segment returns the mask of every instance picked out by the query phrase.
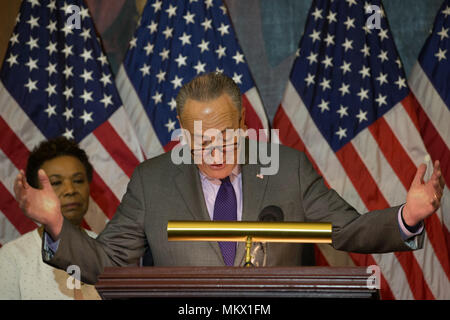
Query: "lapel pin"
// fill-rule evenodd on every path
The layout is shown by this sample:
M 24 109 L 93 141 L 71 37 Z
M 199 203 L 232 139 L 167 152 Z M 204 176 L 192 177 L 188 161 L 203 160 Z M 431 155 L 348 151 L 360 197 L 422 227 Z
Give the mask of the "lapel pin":
M 258 179 L 263 179 L 264 176 L 261 174 L 256 174 L 256 177 L 260 178 Z

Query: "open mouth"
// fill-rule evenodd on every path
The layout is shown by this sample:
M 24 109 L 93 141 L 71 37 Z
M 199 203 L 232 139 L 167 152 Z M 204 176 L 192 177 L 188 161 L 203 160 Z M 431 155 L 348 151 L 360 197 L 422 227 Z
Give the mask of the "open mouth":
M 212 164 L 208 166 L 213 170 L 219 170 L 225 167 L 225 163 L 221 163 L 223 164 Z

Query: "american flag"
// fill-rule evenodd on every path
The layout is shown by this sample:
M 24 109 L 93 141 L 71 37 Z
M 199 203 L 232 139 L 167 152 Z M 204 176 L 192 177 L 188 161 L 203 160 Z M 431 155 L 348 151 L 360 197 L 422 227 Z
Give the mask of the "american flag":
M 94 168 L 89 210 L 83 225 L 99 233 L 114 213 L 134 168 L 143 158 L 137 139 L 123 107 L 112 76 L 107 58 L 103 53 L 87 8 L 81 0 L 23 0 L 0 74 L 0 133 L 2 137 L 0 141 L 0 218 L 0 243 L 4 243 L 35 228 L 36 224 L 24 216 L 14 198 L 13 183 L 19 169 L 25 169 L 29 152 L 43 140 L 62 135 L 77 142 L 87 153 Z M 79 9 L 78 14 L 80 25 L 68 23 L 69 18 L 76 12 L 75 8 Z
M 239 45 L 228 16 L 226 7 L 221 0 L 160 1 L 147 1 L 147 3 L 134 36 L 131 40 L 126 57 L 118 73 L 116 83 L 128 114 L 135 128 L 145 155 L 149 158 L 170 150 L 175 145 L 171 140 L 172 132 L 180 126 L 177 119 L 175 98 L 181 86 L 200 74 L 216 71 L 221 72 L 231 77 L 238 85 L 242 93 L 243 105 L 246 109 L 246 123 L 249 128 L 259 129 L 268 128 L 268 123 L 262 103 L 253 81 L 242 50 Z
M 353 0 L 337 1 L 313 0 L 305 29 L 283 99 L 274 119 L 274 127 L 278 129 L 280 143 L 305 151 L 329 186 L 335 190 L 361 213 L 402 204 L 418 167 L 428 156 L 420 135 L 415 108 L 416 102 L 408 87 L 401 61 L 398 55 L 380 0 L 369 2 Z M 426 234 L 423 249 L 411 252 L 366 255 L 350 253 L 340 253 L 327 247 L 319 246 L 318 255 L 322 263 L 332 265 L 341 263 L 368 266 L 377 264 L 381 269 L 381 296 L 385 299 L 450 299 L 449 281 L 450 273 L 448 252 L 439 214 L 434 214 L 425 221 Z M 377 11 L 381 28 L 369 28 L 366 22 Z M 370 14 L 365 13 L 371 5 L 379 6 L 380 11 L 368 10 Z M 428 173 L 432 170 L 428 160 Z
M 440 161 L 446 185 L 444 192 L 442 207 L 440 218 L 443 226 L 447 242 L 447 248 L 450 249 L 450 191 L 449 193 L 450 184 L 450 94 L 450 0 L 445 0 L 437 15 L 432 33 L 427 40 L 409 78 L 409 84 L 419 103 L 416 108 L 418 116 L 420 132 L 424 141 L 426 147 L 433 161 L 438 160 Z

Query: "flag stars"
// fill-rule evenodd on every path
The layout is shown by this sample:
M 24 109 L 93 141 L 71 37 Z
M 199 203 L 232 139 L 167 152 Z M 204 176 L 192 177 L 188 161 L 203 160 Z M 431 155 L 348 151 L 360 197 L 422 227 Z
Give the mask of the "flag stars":
M 92 116 L 93 114 L 93 112 L 88 112 L 85 110 L 84 109 L 82 117 L 81 115 L 80 117 L 81 121 L 82 119 L 84 124 L 85 125 L 90 122 L 93 122 Z
M 449 28 L 446 28 L 442 27 L 441 31 L 437 33 L 440 37 L 440 39 L 441 41 L 445 39 L 445 38 L 449 38 L 448 34 Z
M 363 111 L 361 108 L 359 112 L 356 116 L 357 119 L 358 117 L 359 123 L 360 123 L 364 121 L 368 121 L 367 114 L 368 112 L 367 111 Z
M 86 41 L 91 38 L 90 29 L 88 28 L 83 28 L 83 30 L 80 34 L 80 36 L 84 39 L 82 40 Z
M 308 73 L 307 77 L 304 79 L 308 87 L 313 84 L 315 84 L 315 76 L 312 74 Z
M 341 45 L 344 47 L 345 51 L 346 52 L 351 49 L 353 49 L 353 40 L 348 40 L 350 39 L 345 38 L 345 40 L 343 44 Z
M 104 104 L 104 108 L 106 109 L 109 105 L 113 105 L 112 99 L 112 95 L 108 95 L 105 93 L 104 92 L 103 99 L 100 100 L 101 103 Z
M 159 70 L 161 71 L 156 75 L 157 80 L 158 78 L 158 83 L 162 83 L 160 82 L 165 81 L 166 72 L 162 71 L 164 70 Z
M 360 101 L 363 101 L 364 99 L 368 99 L 368 89 L 361 88 L 360 92 L 357 94 L 360 98 Z
M 370 78 L 370 68 L 365 66 L 362 66 L 362 68 L 359 72 L 361 75 L 363 80 L 366 76 Z
M 325 112 L 323 111 L 327 111 L 331 110 L 329 108 L 329 101 L 325 101 L 324 99 L 321 99 L 321 103 L 318 106 L 319 109 L 321 109 L 321 113 Z
M 319 83 L 319 87 L 320 86 L 322 87 L 322 91 L 325 91 L 327 89 L 331 89 L 330 82 L 331 81 L 325 78 L 323 78 L 323 80 Z
M 334 39 L 334 35 L 328 34 L 327 33 L 326 39 L 325 37 L 324 42 L 326 42 L 327 47 L 331 45 L 334 45 L 335 44 Z
M 319 41 L 320 39 L 320 31 L 313 30 L 311 34 L 309 35 L 313 42 L 314 43 L 315 41 Z
M 212 19 L 205 18 L 204 22 L 201 23 L 201 25 L 203 26 L 205 33 L 208 29 L 212 29 Z
M 195 16 L 195 14 L 193 14 L 188 11 L 187 11 L 186 15 L 183 16 L 184 20 L 185 18 L 186 24 L 187 25 L 189 25 L 189 23 L 195 24 L 194 18 Z
M 337 22 L 337 17 L 336 19 L 337 13 L 335 12 L 330 11 L 328 15 L 327 16 L 328 23 L 330 24 L 334 22 Z
M 323 10 L 316 7 L 314 12 L 311 14 L 314 18 L 315 21 L 319 20 L 317 19 L 321 19 L 323 18 L 322 13 Z
M 343 61 L 343 63 L 340 67 L 341 71 L 342 70 L 344 76 L 347 72 L 351 72 L 351 63 L 349 62 Z
M 29 68 L 29 72 L 31 72 L 35 69 L 38 69 L 37 63 L 38 61 L 38 59 L 33 59 L 30 57 L 28 62 L 24 64 Z
M 445 15 L 446 19 L 449 14 L 450 16 L 450 6 L 446 6 L 446 9 L 441 12 Z
M 165 125 L 167 128 L 169 133 L 170 132 L 172 131 L 175 130 L 175 128 L 176 122 L 171 120 L 172 119 L 168 119 L 168 121 Z
M 340 108 L 336 111 L 339 115 L 341 119 L 345 116 L 348 116 L 348 111 L 347 113 L 348 107 L 346 107 L 342 105 L 340 105 Z
M 57 65 L 56 63 L 52 64 L 54 63 L 49 62 L 49 64 L 45 69 L 49 74 L 49 78 L 53 73 L 57 73 L 56 67 Z
M 387 56 L 388 53 L 386 49 L 386 51 L 382 50 L 381 49 L 380 55 L 379 53 L 378 57 L 381 61 L 382 63 L 389 60 Z
M 166 40 L 171 37 L 172 37 L 173 29 L 174 28 L 170 28 L 168 25 L 165 30 L 162 32 L 164 35 Z
M 62 72 L 64 75 L 66 79 L 66 81 L 69 77 L 73 76 L 73 67 L 72 67 L 68 65 L 66 65 L 64 71 Z
M 153 99 L 155 104 L 161 103 L 162 101 L 162 97 L 163 95 L 157 91 L 156 90 L 155 95 L 152 96 L 152 100 Z
M 221 23 L 221 25 L 218 29 L 218 30 L 220 33 L 222 37 L 226 34 L 229 34 L 229 30 L 228 30 L 230 26 L 228 25 L 223 24 L 225 23 Z
M 179 39 L 182 43 L 182 47 L 183 46 L 187 44 L 191 44 L 190 37 L 191 39 L 191 35 L 187 35 L 184 31 L 183 34 Z
M 347 133 L 346 135 L 347 129 L 345 129 L 339 126 L 339 130 L 334 133 L 339 137 L 339 140 L 343 140 L 342 139 L 347 137 Z
M 30 93 L 34 90 L 37 90 L 38 89 L 36 84 L 37 84 L 38 81 L 36 80 L 34 81 L 30 79 L 32 78 L 28 79 L 28 82 L 24 85 L 28 90 L 29 94 Z
M 234 62 L 238 65 L 240 63 L 244 63 L 244 56 L 245 55 L 241 54 L 238 50 L 235 55 L 232 58 L 236 61 Z
M 205 70 L 206 63 L 201 63 L 201 61 L 198 61 L 197 66 L 196 64 L 193 68 L 196 70 L 197 74 L 199 74 L 206 71 Z
M 380 39 L 380 41 L 382 41 L 389 38 L 388 34 L 388 30 L 386 29 L 380 29 L 378 35 Z
M 446 57 L 447 49 L 443 50 L 440 47 L 439 50 L 436 54 L 435 52 L 435 58 L 436 56 L 439 62 L 442 60 L 448 59 Z
M 324 64 L 326 70 L 329 67 L 333 67 L 332 59 L 334 58 L 326 56 L 325 55 L 324 61 L 323 59 L 322 64 Z
M 145 62 L 144 64 L 140 69 L 141 72 L 143 77 L 147 76 L 145 75 L 150 75 L 150 66 L 148 66 Z
M 149 42 L 148 42 L 146 46 L 144 47 L 144 51 L 145 51 L 147 56 L 149 56 L 152 52 L 153 54 L 154 46 L 154 45 Z
M 37 37 L 36 39 L 31 36 L 30 37 L 30 38 L 28 42 L 25 43 L 29 46 L 30 51 L 31 51 L 35 48 L 39 48 L 38 43 L 37 45 L 38 39 Z
M 30 16 L 30 18 L 26 23 L 30 25 L 30 30 L 33 30 L 34 27 L 39 27 L 39 22 L 38 24 L 39 17 L 34 18 L 33 16 Z
M 90 59 L 92 60 L 93 59 L 92 56 L 92 50 L 83 49 L 83 53 L 80 55 L 83 59 L 85 63 Z
M 73 97 L 73 88 L 68 87 L 66 86 L 64 91 L 63 94 L 65 96 L 66 100 L 68 100 Z
M 92 91 L 88 91 L 84 89 L 83 92 L 83 94 L 79 97 L 84 101 L 84 105 L 85 104 L 90 101 L 93 101 L 92 95 L 93 93 Z
M 162 2 L 161 0 L 156 0 L 158 1 L 154 1 L 156 2 L 152 4 L 152 6 L 154 9 L 154 13 L 155 13 L 161 10 Z
M 348 84 L 342 83 L 341 87 L 338 89 L 341 93 L 341 96 L 345 96 L 345 94 L 350 94 L 350 90 L 349 89 L 350 85 Z
M 9 64 L 9 66 L 10 68 L 16 64 L 18 64 L 18 63 L 17 59 L 18 55 L 15 55 L 11 53 L 7 60 L 6 60 Z
M 161 56 L 162 60 L 163 61 L 169 58 L 169 56 L 170 50 L 167 49 L 163 49 L 159 54 Z
M 147 26 L 147 27 L 149 30 L 150 34 L 152 34 L 157 31 L 158 24 L 154 21 L 152 21 L 150 25 Z
M 176 74 L 175 77 L 172 81 L 169 81 L 173 84 L 173 88 L 175 91 L 178 87 L 182 87 L 182 84 L 183 78 L 179 78 Z
M 312 63 L 317 63 L 318 60 L 317 59 L 318 54 L 313 52 L 311 52 L 309 56 L 306 58 L 309 62 L 309 65 L 312 65 Z
M 387 100 L 387 95 L 383 95 L 380 93 L 379 93 L 377 98 L 375 100 L 378 104 L 379 108 L 380 107 L 384 105 L 387 105 L 386 98 Z
M 65 118 L 67 122 L 68 121 L 72 118 L 74 117 L 73 114 L 73 109 L 69 108 L 66 107 L 64 113 L 62 114 Z
M 167 14 L 168 12 L 168 17 L 171 18 L 172 16 L 176 16 L 176 14 L 177 6 L 172 6 L 172 5 L 171 3 L 168 9 L 166 9 Z
M 343 23 L 346 25 L 346 29 L 349 30 L 351 28 L 355 28 L 354 21 L 355 23 L 355 19 L 353 18 L 351 18 L 348 16 L 346 21 Z
M 13 46 L 16 44 L 19 44 L 19 38 L 18 40 L 19 34 L 15 34 L 13 33 L 9 41 L 10 41 L 12 47 Z
M 57 91 L 56 93 L 56 84 L 54 85 L 49 82 L 48 85 L 48 86 L 45 90 L 47 93 L 49 98 L 50 97 L 54 94 L 56 95 Z
M 70 129 L 66 128 L 65 132 L 62 134 L 65 138 L 69 140 L 74 139 L 73 133 L 73 129 Z
M 66 60 L 69 56 L 73 55 L 72 48 L 74 46 L 70 45 L 70 46 L 66 44 L 64 49 L 61 51 L 64 53 Z
M 399 76 L 397 81 L 393 82 L 398 86 L 399 91 L 400 90 L 404 87 L 406 88 L 407 87 L 406 83 L 406 79 L 401 77 L 402 76 Z
M 101 80 L 100 78 L 100 82 L 102 82 L 104 87 L 105 87 L 109 84 L 112 84 L 111 78 L 111 74 L 103 74 Z
M 202 39 L 202 42 L 197 46 L 200 48 L 200 52 L 203 53 L 205 51 L 209 51 L 208 45 L 209 47 L 209 41 L 205 41 L 205 39 Z
M 173 97 L 168 104 L 170 106 L 170 110 L 172 111 L 176 109 L 176 101 Z
M 54 105 L 48 104 L 48 107 L 43 111 L 47 113 L 48 118 L 51 118 L 52 115 L 56 115 L 57 114 L 55 108 L 56 110 L 56 105 Z
M 366 44 L 364 44 L 364 47 L 359 51 L 362 52 L 364 55 L 364 57 L 370 56 L 370 47 Z
M 384 75 L 381 71 L 379 75 L 376 79 L 379 83 L 380 87 L 381 86 L 385 83 L 387 84 L 388 82 L 387 77 L 387 73 L 384 73 Z
M 49 42 L 49 44 L 46 48 L 46 49 L 49 53 L 49 55 L 51 55 L 55 52 L 57 52 L 57 43 L 55 42 Z
M 186 60 L 187 60 L 187 56 L 184 56 L 180 53 L 176 59 L 174 60 L 177 62 L 178 66 L 179 69 L 181 66 L 185 66 L 187 65 Z
M 235 83 L 239 85 L 242 84 L 242 79 L 241 81 L 242 75 L 243 74 L 237 74 L 235 71 L 232 78 Z
M 216 50 L 215 51 L 217 54 L 219 59 L 224 56 L 226 56 L 225 50 L 226 52 L 226 47 L 222 47 L 222 45 L 219 45 L 219 48 Z

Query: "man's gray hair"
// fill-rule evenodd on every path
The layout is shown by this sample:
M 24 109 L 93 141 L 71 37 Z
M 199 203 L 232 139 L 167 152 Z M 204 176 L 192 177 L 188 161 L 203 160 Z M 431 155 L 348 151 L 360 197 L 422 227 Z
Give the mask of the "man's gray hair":
M 194 78 L 194 79 L 182 86 L 176 98 L 177 113 L 181 117 L 185 104 L 188 99 L 192 99 L 198 101 L 207 101 L 215 99 L 219 97 L 224 93 L 228 94 L 231 99 L 233 104 L 238 110 L 240 112 L 242 108 L 241 94 L 239 88 L 233 80 L 227 76 L 219 72 L 212 72 Z

